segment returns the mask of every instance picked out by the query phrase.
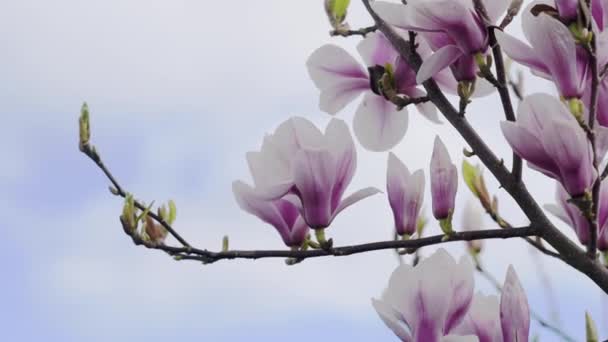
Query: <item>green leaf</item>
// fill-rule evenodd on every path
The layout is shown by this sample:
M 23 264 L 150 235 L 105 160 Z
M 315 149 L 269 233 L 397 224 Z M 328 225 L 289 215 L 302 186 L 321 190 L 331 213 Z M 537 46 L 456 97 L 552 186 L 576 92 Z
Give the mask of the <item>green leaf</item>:
M 598 336 L 596 325 L 591 316 L 588 312 L 585 313 L 586 337 L 586 341 L 589 342 L 597 342 L 599 341 Z
M 175 203 L 172 199 L 168 202 L 169 208 L 169 215 L 168 220 L 169 224 L 173 224 L 176 218 L 177 211 Z
M 332 0 L 331 8 L 332 12 L 332 13 L 335 17 L 337 19 L 341 21 L 345 18 L 349 4 L 350 4 L 350 0 Z
M 462 167 L 462 171 L 464 180 L 468 187 L 471 191 L 476 197 L 480 197 L 476 189 L 475 183 L 478 176 L 479 170 L 471 164 L 465 160 L 463 160 Z

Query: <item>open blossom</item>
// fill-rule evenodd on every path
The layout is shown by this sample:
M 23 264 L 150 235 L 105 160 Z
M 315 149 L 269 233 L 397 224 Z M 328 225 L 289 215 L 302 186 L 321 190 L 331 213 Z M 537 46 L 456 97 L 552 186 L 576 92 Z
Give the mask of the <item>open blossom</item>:
M 589 73 L 589 57 L 584 47 L 576 43 L 574 36 L 563 23 L 545 13 L 541 13 L 536 17 L 529 12 L 534 3 L 527 8 L 522 17 L 523 29 L 526 39 L 530 42 L 530 46 L 507 34 L 497 30 L 496 37 L 504 52 L 512 59 L 531 68 L 533 73 L 554 82 L 560 93 L 565 99 L 580 98 L 583 94 L 584 87 Z
M 406 166 L 391 152 L 388 157 L 387 178 L 387 192 L 389 201 L 393 214 L 396 232 L 401 236 L 405 235 L 410 236 L 416 232 L 417 224 L 424 196 L 424 190 L 425 182 L 423 170 L 418 170 L 411 174 Z
M 461 322 L 468 310 L 472 300 L 474 287 L 473 266 L 469 260 L 463 257 L 458 264 L 444 249 L 439 249 L 431 256 L 423 260 L 415 267 L 405 264 L 400 265 L 392 274 L 387 288 L 380 299 L 373 299 L 372 304 L 383 321 L 402 341 L 416 342 L 477 341 L 475 336 L 458 336 L 452 332 Z
M 543 94 L 535 94 L 527 97 L 518 108 L 518 120 L 514 122 L 501 122 L 501 128 L 506 139 L 517 155 L 528 161 L 530 167 L 560 182 L 571 196 L 579 196 L 589 189 L 597 176 L 593 163 L 593 155 L 591 146 L 585 134 L 574 117 L 563 104 L 553 97 Z M 601 159 L 605 151 L 599 151 Z
M 430 169 L 430 173 L 432 200 L 433 213 L 436 219 L 440 220 L 448 218 L 453 214 L 455 206 L 455 201 L 458 183 L 458 174 L 456 166 L 452 162 L 445 146 L 437 135 L 434 142 L 434 148 L 431 159 Z
M 294 117 L 281 124 L 273 135 L 266 136 L 260 152 L 248 152 L 247 157 L 250 169 L 255 185 L 253 192 L 257 197 L 269 200 L 284 199 L 295 205 L 309 227 L 319 229 L 328 227 L 338 213 L 347 207 L 380 191 L 373 188 L 365 188 L 343 199 L 346 188 L 350 183 L 356 168 L 356 150 L 348 128 L 342 120 L 332 119 L 328 125 L 324 134 L 309 121 L 298 117 Z
M 516 274 L 512 266 L 510 266 L 507 272 L 507 276 L 502 291 L 500 302 L 496 296 L 487 296 L 480 294 L 476 294 L 473 299 L 471 306 L 466 315 L 463 321 L 453 332 L 465 335 L 469 334 L 477 336 L 480 342 L 527 342 L 529 334 L 529 321 L 530 317 L 527 299 L 524 291 L 520 284 Z
M 387 72 L 392 73 L 394 90 L 399 94 L 414 98 L 426 95 L 417 85 L 415 73 L 380 32 L 369 33 L 358 45 L 357 49 L 365 64 L 361 65 L 345 50 L 335 45 L 327 44 L 316 50 L 308 59 L 307 66 L 310 77 L 320 91 L 320 109 L 334 115 L 363 93 L 364 97 L 356 111 L 353 124 L 355 134 L 364 148 L 374 151 L 385 151 L 396 145 L 405 135 L 408 124 L 407 112 L 405 108 L 400 110 L 385 97 L 378 85 L 381 77 Z M 429 102 L 415 105 L 419 112 L 432 122 L 439 122 L 436 108 Z M 455 88 L 455 81 L 447 75 L 438 75 L 437 81 L 448 87 Z M 425 51 L 424 44 L 420 44 L 421 51 Z
M 457 81 L 472 81 L 476 79 L 477 68 L 474 56 L 478 54 L 485 54 L 488 48 L 488 35 L 486 27 L 482 19 L 476 11 L 472 0 L 411 0 L 405 5 L 380 1 L 374 3 L 373 8 L 384 20 L 398 28 L 420 32 L 429 43 L 435 52 L 430 58 L 424 60 L 417 77 L 418 81 L 424 81 L 433 76 L 439 71 L 451 66 Z M 486 8 L 491 23 L 495 23 L 508 7 L 510 0 L 482 0 Z
M 557 184 L 555 197 L 557 204 L 545 204 L 544 208 L 572 228 L 575 232 L 581 244 L 586 245 L 589 240 L 589 236 L 590 232 L 588 220 L 583 215 L 578 207 L 574 204 L 568 202 L 569 196 L 561 185 Z M 598 219 L 598 225 L 599 229 L 598 236 L 598 248 L 602 251 L 608 251 L 608 186 L 604 183 L 602 183 L 600 195 L 600 199 Z
M 233 182 L 233 193 L 240 207 L 245 211 L 260 218 L 263 221 L 271 225 L 277 230 L 285 244 L 289 247 L 298 247 L 302 245 L 308 234 L 309 228 L 295 205 L 285 199 L 269 200 L 259 197 L 250 186 L 240 181 Z

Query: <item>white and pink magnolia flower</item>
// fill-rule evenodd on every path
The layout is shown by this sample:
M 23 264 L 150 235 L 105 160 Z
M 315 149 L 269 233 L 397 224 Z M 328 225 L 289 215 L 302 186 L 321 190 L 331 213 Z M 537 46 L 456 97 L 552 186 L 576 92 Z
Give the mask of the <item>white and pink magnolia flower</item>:
M 478 230 L 482 228 L 483 222 L 482 209 L 478 201 L 468 200 L 465 204 L 464 208 L 462 212 L 461 220 L 462 230 L 465 231 L 469 231 Z M 471 252 L 478 253 L 482 250 L 483 246 L 483 240 L 474 240 L 470 241 L 466 241 L 467 246 Z
M 387 175 L 387 192 L 390 205 L 392 210 L 396 232 L 401 236 L 405 235 L 410 236 L 416 232 L 417 224 L 424 196 L 425 181 L 423 170 L 418 170 L 411 174 L 406 166 L 390 151 L 388 158 Z
M 417 76 L 419 82 L 424 81 L 450 66 L 455 76 L 458 81 L 475 81 L 478 69 L 474 56 L 478 54 L 485 54 L 488 49 L 488 33 L 484 21 L 476 11 L 472 0 L 409 0 L 406 5 L 381 1 L 375 2 L 372 7 L 386 22 L 402 29 L 420 32 L 435 52 L 431 57 L 424 60 Z M 506 0 L 482 0 L 486 8 L 491 23 L 496 23 L 501 15 L 505 12 L 510 2 Z
M 472 300 L 474 287 L 473 266 L 469 260 L 463 257 L 458 263 L 443 249 L 439 249 L 431 256 L 423 260 L 415 267 L 405 264 L 400 265 L 392 274 L 387 288 L 380 299 L 372 299 L 372 304 L 383 321 L 402 341 L 415 342 L 477 341 L 476 336 L 461 336 L 452 332 L 460 324 L 467 312 Z
M 455 207 L 455 201 L 458 185 L 458 172 L 456 167 L 452 162 L 446 147 L 437 135 L 434 142 L 434 147 L 431 159 L 430 170 L 430 174 L 432 201 L 432 206 L 434 217 L 439 220 L 445 219 L 449 217 L 453 214 Z
M 500 305 L 500 320 L 502 331 L 503 342 L 527 342 L 529 337 L 530 319 L 530 315 L 528 303 L 526 295 L 521 285 L 513 267 L 509 266 L 504 284 L 502 289 Z
M 570 197 L 560 184 L 556 184 L 556 192 L 555 194 L 556 204 L 547 204 L 543 207 L 573 229 L 577 236 L 581 244 L 586 245 L 589 241 L 590 232 L 588 220 L 583 215 L 579 208 L 575 204 L 567 202 Z M 599 229 L 598 236 L 598 248 L 602 251 L 608 251 L 608 186 L 604 183 L 602 183 L 600 194 L 600 200 L 598 216 L 598 225 Z
M 307 66 L 310 77 L 320 92 L 320 108 L 333 116 L 360 95 L 364 94 L 363 100 L 357 108 L 354 119 L 354 133 L 364 148 L 374 151 L 385 151 L 395 146 L 405 135 L 408 125 L 407 108 L 400 110 L 384 96 L 378 86 L 378 82 L 388 68 L 393 74 L 395 90 L 400 94 L 413 98 L 423 97 L 427 94 L 417 87 L 415 72 L 410 67 L 398 54 L 381 32 L 371 33 L 358 44 L 357 49 L 364 62 L 364 66 L 360 65 L 349 53 L 336 45 L 328 44 L 317 49 L 308 59 Z M 439 121 L 436 108 L 429 101 L 415 105 L 418 111 L 431 121 L 438 123 Z M 437 76 L 437 81 L 444 86 L 455 90 L 456 84 L 450 75 L 442 74 Z M 428 51 L 424 44 L 420 44 L 421 52 Z
M 579 17 L 580 9 L 579 0 L 554 0 L 553 2 L 560 18 L 563 21 L 567 24 L 572 22 L 576 22 Z M 602 31 L 604 27 L 605 17 L 604 9 L 606 0 L 590 0 L 590 7 L 591 13 L 597 27 Z M 535 4 L 551 4 L 551 1 L 544 0 L 546 1 L 539 1 L 533 3 Z
M 530 167 L 560 182 L 571 196 L 579 196 L 589 189 L 597 176 L 593 163 L 593 155 L 591 146 L 586 135 L 575 118 L 563 104 L 556 99 L 546 94 L 534 94 L 525 98 L 518 108 L 518 120 L 514 122 L 501 122 L 501 128 L 506 139 L 517 155 L 528 161 Z M 601 160 L 605 152 L 605 147 L 599 147 L 598 152 Z
M 527 342 L 529 334 L 529 323 L 530 317 L 527 299 L 524 291 L 520 284 L 516 274 L 512 266 L 509 267 L 499 303 L 497 296 L 486 296 L 482 294 L 476 294 L 473 299 L 470 307 L 463 321 L 454 331 L 454 333 L 465 335 L 473 335 L 477 336 L 480 342 Z
M 279 233 L 285 245 L 289 247 L 298 247 L 302 245 L 308 234 L 309 230 L 308 226 L 295 205 L 284 199 L 269 200 L 262 198 L 256 193 L 252 187 L 240 181 L 233 182 L 233 193 L 241 209 L 259 218 L 263 221 L 273 226 Z
M 557 19 L 552 17 L 545 13 L 541 13 L 536 16 L 530 13 L 531 7 L 538 3 L 535 2 L 527 7 L 522 17 L 523 29 L 526 39 L 530 42 L 530 46 L 507 34 L 497 30 L 496 37 L 504 52 L 512 59 L 530 68 L 534 74 L 552 81 L 556 86 L 562 96 L 567 99 L 582 97 L 589 71 L 589 57 L 584 47 L 576 43 L 575 39 L 569 28 Z
M 374 188 L 365 188 L 343 199 L 344 192 L 351 181 L 356 168 L 356 150 L 348 128 L 342 120 L 332 119 L 323 133 L 309 121 L 303 118 L 293 117 L 280 125 L 273 135 L 266 136 L 260 152 L 248 152 L 247 158 L 255 186 L 253 191 L 256 196 L 268 200 L 287 200 L 296 207 L 309 227 L 316 229 L 327 228 L 339 212 L 347 207 L 380 191 Z

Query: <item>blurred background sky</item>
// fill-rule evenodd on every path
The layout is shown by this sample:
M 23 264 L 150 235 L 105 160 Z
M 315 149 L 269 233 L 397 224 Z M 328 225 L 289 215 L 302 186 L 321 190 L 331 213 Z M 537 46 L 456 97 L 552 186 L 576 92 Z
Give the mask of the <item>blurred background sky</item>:
M 224 261 L 207 267 L 193 262 L 177 262 L 163 254 L 134 247 L 121 230 L 118 218 L 123 201 L 110 195 L 103 174 L 77 150 L 77 118 L 82 101 L 88 101 L 92 114 L 93 141 L 107 164 L 127 190 L 144 200 L 162 202 L 173 198 L 179 207 L 176 227 L 193 245 L 218 250 L 223 235 L 230 235 L 231 247 L 259 249 L 284 248 L 275 231 L 237 208 L 230 188 L 234 179 L 249 179 L 244 153 L 258 148 L 264 135 L 292 115 L 302 115 L 324 127 L 330 117 L 318 110 L 318 92 L 308 78 L 304 63 L 314 49 L 331 40 L 353 52 L 357 39 L 329 38 L 321 0 L 312 1 L 78 0 L 0 0 L 0 231 L 4 240 L 0 249 L 0 339 L 7 341 L 156 341 L 188 339 L 203 341 L 348 341 L 396 340 L 372 309 L 369 298 L 380 295 L 398 262 L 390 250 L 349 257 L 308 260 L 294 267 L 286 267 L 282 260 Z M 509 264 L 515 265 L 534 309 L 580 340 L 584 333 L 584 310 L 590 310 L 607 338 L 607 300 L 590 280 L 564 265 L 536 254 L 521 239 L 486 243 L 485 263 L 501 281 Z M 391 214 L 384 194 L 364 201 L 340 215 L 328 233 L 338 245 L 388 239 L 392 234 Z M 445 125 L 432 125 L 411 109 L 409 132 L 394 152 L 412 169 L 428 167 L 434 136 L 439 133 L 459 165 L 464 142 Z M 482 136 L 508 161 L 511 156 L 497 126 L 503 117 L 496 94 L 471 104 L 469 117 Z M 384 189 L 387 154 L 360 151 L 358 171 L 349 192 L 371 184 Z M 554 183 L 527 169 L 524 176 L 540 203 L 553 202 Z M 492 180 L 488 188 L 500 196 L 502 210 L 513 223 L 526 224 L 525 218 Z M 349 22 L 354 27 L 371 25 L 358 1 L 353 1 Z M 551 85 L 528 76 L 526 92 L 553 92 Z M 458 243 L 445 246 L 456 258 L 464 254 L 465 245 Z M 557 341 L 557 337 L 533 325 L 543 341 Z M 462 183 L 458 197 L 460 209 L 470 196 Z M 489 294 L 493 289 L 479 277 L 476 288 Z M 354 105 L 337 115 L 351 123 Z M 439 233 L 439 228 L 432 222 L 427 234 Z M 511 26 L 511 33 L 520 33 L 518 21 Z M 486 229 L 494 225 L 486 219 Z

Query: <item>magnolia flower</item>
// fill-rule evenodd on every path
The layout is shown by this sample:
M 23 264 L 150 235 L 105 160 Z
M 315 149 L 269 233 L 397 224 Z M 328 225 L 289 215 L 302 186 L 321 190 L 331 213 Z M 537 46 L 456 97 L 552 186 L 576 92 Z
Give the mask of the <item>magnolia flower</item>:
M 530 167 L 560 182 L 571 196 L 579 196 L 589 189 L 596 178 L 597 174 L 593 166 L 593 152 L 585 133 L 580 127 L 577 121 L 564 105 L 551 96 L 543 94 L 535 94 L 525 98 L 518 109 L 518 122 L 501 122 L 501 128 L 506 139 L 517 155 L 527 160 Z M 605 150 L 598 148 L 598 154 L 602 157 Z
M 502 342 L 527 342 L 529 334 L 530 316 L 527 298 L 513 267 L 509 266 L 504 284 L 502 290 L 500 306 L 500 318 L 503 338 Z
M 488 36 L 486 26 L 474 7 L 473 0 L 411 0 L 405 5 L 380 1 L 374 3 L 373 8 L 385 21 L 401 29 L 421 32 L 435 51 L 433 55 L 424 61 L 418 73 L 417 80 L 420 82 L 432 77 L 441 70 L 456 63 L 454 75 L 458 81 L 475 81 L 477 69 L 474 56 L 478 54 L 484 55 L 488 48 Z M 511 1 L 505 0 L 481 0 L 486 8 L 490 23 L 496 23 L 498 19 L 506 10 Z M 434 33 L 430 35 L 425 32 Z
M 530 315 L 526 296 L 520 284 L 516 274 L 512 266 L 510 266 L 507 272 L 507 276 L 503 288 L 500 303 L 496 296 L 487 296 L 480 294 L 475 295 L 466 316 L 463 321 L 453 332 L 464 335 L 469 334 L 477 336 L 480 342 L 527 342 L 529 333 L 529 323 Z
M 387 288 L 380 299 L 372 299 L 373 306 L 386 325 L 403 341 L 421 342 L 458 341 L 478 341 L 474 336 L 458 337 L 451 335 L 454 329 L 463 319 L 470 305 L 473 295 L 474 280 L 473 275 L 473 267 L 469 260 L 463 257 L 458 264 L 444 249 L 440 249 L 432 255 L 423 260 L 415 267 L 405 264 L 400 265 L 392 274 Z
M 233 193 L 241 209 L 259 218 L 263 221 L 273 226 L 279 233 L 285 244 L 289 247 L 298 247 L 302 245 L 308 234 L 309 228 L 295 205 L 288 201 L 283 199 L 273 200 L 267 200 L 259 197 L 250 186 L 240 181 L 233 182 Z
M 466 203 L 462 213 L 461 222 L 463 231 L 471 231 L 480 229 L 483 223 L 482 211 L 480 205 L 476 202 L 469 200 Z M 483 247 L 483 240 L 473 240 L 471 241 L 466 241 L 467 246 L 470 252 L 475 253 L 480 253 Z
M 441 220 L 451 217 L 455 207 L 455 200 L 458 184 L 458 174 L 456 166 L 452 162 L 445 146 L 437 135 L 434 142 L 434 148 L 431 159 L 430 169 L 430 173 L 432 200 L 433 213 L 436 219 Z
M 374 151 L 385 151 L 396 145 L 405 135 L 408 124 L 407 112 L 405 108 L 399 111 L 397 107 L 387 99 L 377 84 L 387 71 L 391 75 L 395 92 L 413 98 L 425 96 L 427 94 L 417 87 L 415 72 L 410 67 L 398 54 L 381 32 L 369 33 L 357 46 L 358 51 L 364 62 L 364 66 L 360 65 L 350 54 L 340 47 L 330 44 L 320 47 L 308 59 L 307 66 L 310 77 L 320 91 L 320 109 L 330 114 L 334 115 L 363 93 L 364 97 L 357 110 L 354 119 L 354 133 L 364 148 Z M 415 105 L 419 112 L 432 122 L 439 122 L 436 108 L 429 102 Z M 445 74 L 438 76 L 437 81 L 448 87 L 455 88 L 455 82 Z M 420 44 L 421 53 L 425 51 L 425 46 Z
M 380 192 L 374 188 L 365 188 L 343 199 L 343 195 L 353 176 L 356 168 L 356 150 L 348 128 L 343 121 L 335 119 L 331 120 L 324 134 L 306 119 L 294 117 L 281 124 L 273 134 L 265 137 L 261 151 L 248 153 L 247 158 L 255 186 L 253 192 L 257 197 L 269 200 L 283 199 L 292 203 L 298 210 L 309 227 L 316 229 L 326 228 L 343 209 L 367 197 Z
M 577 21 L 579 14 L 579 0 L 554 0 L 554 4 L 559 16 L 564 22 L 569 23 Z M 590 8 L 592 16 L 596 24 L 600 30 L 603 30 L 604 24 L 604 12 L 605 0 L 591 0 Z M 547 3 L 547 1 L 538 1 L 533 4 L 543 3 Z
M 572 228 L 576 234 L 581 244 L 586 245 L 589 241 L 590 230 L 588 221 L 576 205 L 568 202 L 569 196 L 560 184 L 557 184 L 555 194 L 556 204 L 546 204 L 544 208 Z M 598 237 L 598 248 L 602 251 L 608 251 L 608 186 L 602 183 L 600 195 L 600 199 L 598 221 L 599 232 Z
M 414 234 L 416 230 L 419 215 L 424 196 L 424 188 L 425 182 L 423 170 L 418 170 L 411 174 L 405 165 L 391 152 L 388 157 L 387 178 L 387 192 L 389 201 L 393 214 L 396 232 L 401 236 L 405 235 L 410 236 Z
M 517 39 L 496 29 L 496 37 L 503 50 L 509 57 L 518 62 L 529 67 L 533 73 L 554 82 L 560 93 L 566 99 L 578 98 L 582 96 L 584 87 L 589 71 L 589 57 L 583 46 L 577 44 L 573 35 L 563 23 L 545 13 L 541 13 L 536 17 L 530 13 L 530 8 L 537 3 L 532 3 L 525 11 L 522 20 L 524 33 L 531 46 L 526 45 Z

